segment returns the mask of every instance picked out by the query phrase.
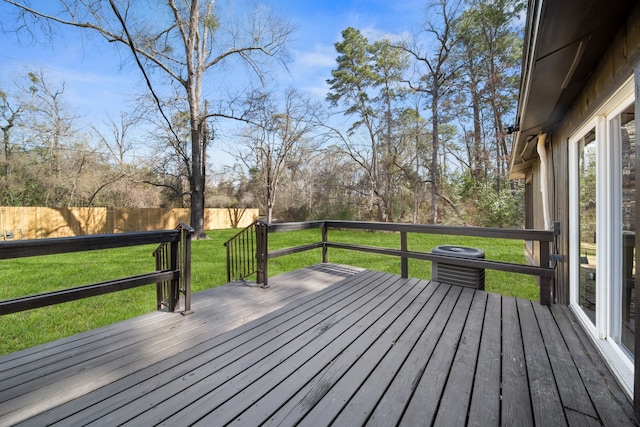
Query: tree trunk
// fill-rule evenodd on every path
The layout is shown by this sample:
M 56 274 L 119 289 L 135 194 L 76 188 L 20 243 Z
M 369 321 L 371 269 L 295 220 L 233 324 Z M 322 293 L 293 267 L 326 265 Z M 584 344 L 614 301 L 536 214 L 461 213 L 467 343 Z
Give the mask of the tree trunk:
M 481 179 L 482 171 L 488 169 L 488 165 L 485 165 L 482 153 L 482 136 L 480 114 L 480 97 L 477 88 L 477 82 L 473 81 L 471 89 L 472 95 L 473 125 L 473 159 L 470 159 L 471 173 L 472 177 L 477 180 Z
M 194 238 L 205 238 L 204 226 L 203 183 L 202 177 L 201 138 L 201 126 L 197 125 L 193 125 L 191 134 L 192 144 L 192 164 L 190 180 L 190 188 L 191 198 L 190 196 L 191 225 L 195 230 Z
M 12 121 L 5 127 L 1 128 L 3 132 L 3 140 L 5 160 L 6 164 L 5 163 L 4 177 L 8 180 L 10 175 L 11 157 L 11 149 L 9 136 L 10 128 L 12 125 Z
M 416 146 L 415 159 L 416 162 L 415 167 L 415 177 L 413 185 L 413 222 L 414 224 L 418 222 L 419 208 L 420 199 L 419 196 L 419 187 L 420 183 L 419 174 L 419 165 L 420 167 L 419 158 L 419 142 L 418 123 L 416 118 L 416 125 L 415 148 Z M 416 117 L 419 117 L 418 112 L 416 107 Z
M 439 191 L 438 184 L 438 153 L 439 149 L 438 120 L 438 94 L 439 90 L 436 73 L 434 78 L 431 107 L 432 113 L 432 147 L 431 170 L 431 211 L 429 221 L 430 224 L 436 224 L 438 220 L 438 195 Z
M 190 102 L 191 125 L 191 156 L 190 193 L 191 227 L 195 229 L 194 239 L 207 238 L 204 229 L 204 193 L 203 170 L 202 156 L 203 124 L 203 119 L 200 113 L 199 93 L 194 86 L 189 92 L 189 95 L 194 97 L 192 102 Z
M 201 85 L 204 72 L 203 65 L 203 55 L 199 54 L 201 48 L 196 44 L 200 41 L 199 24 L 199 3 L 195 0 L 191 5 L 189 30 L 185 42 L 186 62 L 187 70 L 186 89 L 190 111 L 191 141 L 191 156 L 190 193 L 191 227 L 195 229 L 194 239 L 207 238 L 204 229 L 204 187 L 202 154 L 203 128 L 204 118 L 201 111 Z

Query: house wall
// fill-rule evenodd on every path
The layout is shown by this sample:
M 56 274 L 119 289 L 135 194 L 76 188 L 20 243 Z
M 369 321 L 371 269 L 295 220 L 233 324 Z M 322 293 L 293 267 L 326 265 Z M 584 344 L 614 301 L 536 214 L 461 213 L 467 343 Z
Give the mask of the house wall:
M 568 239 L 566 239 L 566 231 L 568 227 L 568 196 L 564 190 L 568 187 L 568 176 L 567 171 L 568 159 L 567 144 L 562 144 L 557 141 L 553 133 L 548 133 L 546 143 L 548 162 L 548 176 L 547 183 L 549 187 L 549 212 L 551 221 L 560 223 L 561 234 L 557 238 L 557 248 L 552 248 L 552 253 L 568 254 Z M 535 229 L 545 229 L 544 219 L 542 211 L 542 198 L 540 178 L 541 168 L 539 159 L 532 163 L 530 168 L 527 172 L 527 182 L 531 181 L 532 189 L 532 195 L 531 199 L 534 207 L 531 211 L 533 215 L 531 226 Z M 568 303 L 568 262 L 558 262 L 556 266 L 556 275 L 553 285 L 555 300 L 559 303 Z M 539 265 L 539 244 L 533 247 L 533 252 L 529 252 L 530 248 L 526 248 L 528 257 L 532 263 Z
M 557 253 L 564 257 L 564 261 L 558 261 L 555 284 L 557 303 L 569 304 L 569 268 L 568 264 L 569 246 L 569 180 L 568 141 L 572 134 L 595 113 L 633 73 L 633 69 L 640 63 L 640 3 L 628 18 L 626 26 L 621 28 L 583 90 L 556 128 L 547 131 L 547 153 L 549 157 L 548 178 L 550 197 L 550 210 L 551 220 L 560 223 L 561 233 L 557 240 Z M 534 186 L 533 201 L 535 207 L 542 207 L 539 183 L 540 163 L 538 158 L 527 173 L 527 179 L 531 179 Z M 533 224 L 535 228 L 544 228 L 542 210 L 533 208 Z M 536 253 L 533 259 L 537 259 Z

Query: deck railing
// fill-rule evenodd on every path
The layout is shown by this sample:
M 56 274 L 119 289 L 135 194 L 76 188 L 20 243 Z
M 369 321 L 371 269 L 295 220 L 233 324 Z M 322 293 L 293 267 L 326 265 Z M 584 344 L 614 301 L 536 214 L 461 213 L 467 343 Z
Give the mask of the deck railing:
M 36 239 L 6 242 L 0 242 L 0 259 L 8 259 L 116 248 L 153 244 L 162 245 L 155 252 L 162 251 L 162 260 L 153 272 L 50 292 L 7 300 L 0 301 L 0 315 L 4 315 L 104 294 L 156 283 L 158 288 L 158 298 L 165 293 L 160 288 L 169 283 L 169 294 L 174 296 L 167 305 L 159 299 L 158 308 L 165 306 L 172 312 L 177 307 L 179 291 L 184 290 L 186 311 L 190 309 L 190 269 L 191 237 L 194 230 L 187 225 L 183 224 L 175 230 L 169 230 L 97 235 L 60 238 Z
M 541 304 L 548 305 L 552 303 L 554 298 L 551 282 L 556 272 L 550 266 L 550 245 L 554 240 L 554 231 L 523 229 L 508 229 L 411 224 L 341 221 L 334 220 L 269 224 L 259 220 L 254 223 L 256 229 L 264 230 L 260 233 L 254 233 L 256 237 L 256 251 L 249 256 L 257 260 L 257 283 L 263 286 L 268 286 L 268 260 L 279 257 L 322 247 L 322 263 L 328 262 L 328 248 L 337 248 L 400 257 L 401 277 L 409 278 L 408 259 L 417 259 L 466 267 L 489 269 L 536 276 L 539 283 Z M 506 239 L 539 242 L 539 265 L 528 265 L 474 258 L 460 257 L 409 250 L 408 235 L 413 234 L 431 234 Z M 398 232 L 400 236 L 400 249 L 384 248 L 360 245 L 356 243 L 331 242 L 328 237 L 330 229 L 346 230 L 351 229 L 377 231 Z M 321 242 L 275 250 L 268 250 L 268 233 L 302 230 L 315 228 L 322 229 Z
M 266 259 L 264 257 L 267 252 L 267 224 L 259 220 L 257 220 L 239 232 L 224 243 L 226 249 L 227 271 L 227 282 L 231 282 L 239 280 L 243 280 L 253 275 L 257 275 L 257 282 L 266 285 L 266 280 L 263 279 L 263 270 Z
M 160 271 L 165 270 L 175 270 L 179 271 L 179 275 L 177 279 L 169 280 L 165 280 L 157 284 L 156 295 L 157 293 L 157 310 L 165 308 L 169 311 L 175 311 L 180 297 L 181 292 L 184 296 L 185 300 L 183 314 L 188 314 L 192 313 L 191 308 L 191 237 L 196 231 L 187 224 L 181 223 L 176 228 L 179 233 L 179 240 L 169 242 L 161 243 L 153 254 L 156 260 L 156 270 Z

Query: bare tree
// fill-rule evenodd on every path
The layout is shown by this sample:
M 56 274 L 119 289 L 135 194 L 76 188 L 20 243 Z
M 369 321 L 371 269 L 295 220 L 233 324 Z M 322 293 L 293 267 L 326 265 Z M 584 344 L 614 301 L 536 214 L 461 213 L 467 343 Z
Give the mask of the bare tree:
M 416 80 L 408 82 L 413 90 L 426 93 L 429 97 L 430 103 L 432 143 L 431 158 L 431 211 L 429 222 L 434 224 L 438 222 L 438 201 L 440 192 L 439 185 L 441 178 L 439 172 L 440 138 L 441 134 L 440 125 L 443 118 L 443 106 L 447 93 L 451 91 L 453 83 L 459 71 L 457 66 L 452 66 L 452 50 L 458 42 L 455 36 L 455 30 L 461 9 L 461 0 L 439 0 L 429 8 L 435 11 L 425 23 L 421 32 L 415 41 L 399 46 L 405 51 L 414 57 L 419 70 Z
M 43 176 L 44 189 L 44 198 L 40 201 L 46 206 L 68 206 L 73 204 L 76 196 L 76 180 L 85 167 L 85 162 L 81 159 L 89 150 L 85 137 L 77 127 L 77 121 L 79 117 L 68 105 L 65 98 L 65 83 L 52 80 L 44 71 L 28 72 L 30 86 L 29 90 L 33 95 L 33 102 L 28 121 L 25 125 L 23 131 L 23 142 L 38 153 L 41 168 L 46 172 Z
M 62 206 L 68 204 L 73 197 L 72 180 L 66 173 L 70 165 L 68 148 L 79 143 L 81 136 L 75 134 L 74 123 L 76 116 L 71 113 L 64 101 L 64 83 L 59 84 L 48 79 L 43 71 L 27 72 L 25 76 L 15 81 L 15 89 L 10 92 L 0 91 L 0 121 L 4 147 L 2 183 L 0 187 L 3 203 L 16 204 L 40 204 L 52 206 Z
M 58 181 L 61 177 L 60 157 L 65 141 L 69 142 L 74 137 L 75 123 L 79 116 L 72 113 L 64 101 L 65 83 L 53 84 L 43 71 L 29 73 L 35 100 L 34 112 L 38 117 L 32 127 L 34 133 L 33 137 L 40 146 L 47 150 L 47 155 L 51 159 L 54 176 Z
M 4 173 L 5 180 L 10 180 L 11 166 L 12 142 L 11 135 L 13 130 L 18 126 L 23 115 L 33 107 L 29 101 L 25 101 L 22 96 L 10 93 L 4 90 L 0 89 L 0 130 L 2 134 Z
M 310 139 L 311 133 L 316 126 L 319 106 L 315 105 L 299 92 L 293 89 L 287 89 L 280 104 L 273 94 L 262 92 L 255 92 L 249 101 L 251 105 L 250 110 L 254 111 L 251 117 L 252 124 L 248 125 L 242 135 L 246 151 L 237 155 L 247 168 L 259 176 L 264 195 L 264 200 L 267 211 L 267 219 L 270 223 L 273 218 L 273 210 L 280 181 L 288 169 L 294 169 L 301 161 L 308 152 L 312 150 Z
M 130 133 L 140 121 L 140 117 L 137 113 L 121 112 L 118 120 L 110 117 L 103 123 L 106 127 L 106 131 L 100 129 L 94 125 L 90 125 L 97 136 L 101 146 L 107 149 L 114 161 L 120 166 L 124 166 L 127 162 L 125 158 L 128 153 L 134 149 L 134 143 L 130 137 Z
M 418 223 L 420 211 L 420 206 L 426 194 L 426 185 L 429 181 L 425 160 L 428 155 L 428 148 L 430 144 L 431 137 L 427 131 L 428 123 L 420 114 L 419 109 L 421 98 L 414 96 L 415 107 L 405 109 L 399 117 L 398 121 L 400 136 L 400 142 L 404 155 L 404 160 L 399 164 L 408 187 L 411 189 L 413 198 L 412 223 Z
M 99 129 L 95 124 L 90 126 L 97 137 L 98 142 L 97 149 L 105 149 L 109 156 L 106 162 L 110 165 L 108 173 L 102 177 L 104 181 L 87 202 L 90 206 L 100 193 L 105 192 L 109 194 L 105 199 L 110 206 L 126 207 L 131 206 L 145 206 L 149 199 L 153 200 L 157 192 L 151 191 L 145 181 L 150 181 L 148 170 L 143 166 L 153 164 L 153 159 L 148 159 L 144 162 L 137 162 L 132 153 L 136 145 L 136 140 L 131 136 L 142 120 L 142 116 L 137 108 L 129 112 L 121 111 L 117 120 L 109 116 L 104 123 L 104 129 Z
M 195 229 L 198 237 L 204 237 L 204 205 L 203 144 L 207 118 L 216 116 L 242 120 L 242 115 L 229 110 L 205 113 L 203 88 L 206 75 L 234 58 L 240 59 L 260 81 L 264 81 L 266 71 L 264 59 L 272 58 L 284 64 L 287 59 L 285 47 L 294 29 L 287 21 L 275 17 L 264 7 L 248 8 L 242 19 L 223 12 L 213 0 L 202 2 L 198 0 L 183 1 L 169 0 L 162 6 L 155 4 L 154 9 L 163 19 L 148 20 L 148 10 L 128 1 L 116 5 L 115 0 L 109 0 L 109 7 L 105 7 L 104 3 L 85 0 L 57 0 L 61 11 L 54 13 L 46 13 L 22 2 L 11 0 L 3 0 L 19 9 L 24 26 L 28 30 L 34 23 L 43 22 L 77 27 L 99 35 L 107 41 L 126 47 L 140 70 L 161 114 L 171 130 L 173 124 L 164 113 L 157 89 L 160 85 L 151 81 L 151 70 L 158 70 L 168 81 L 181 89 L 187 102 L 190 134 L 190 190 L 191 224 Z M 244 9 L 237 7 L 230 7 L 234 13 Z

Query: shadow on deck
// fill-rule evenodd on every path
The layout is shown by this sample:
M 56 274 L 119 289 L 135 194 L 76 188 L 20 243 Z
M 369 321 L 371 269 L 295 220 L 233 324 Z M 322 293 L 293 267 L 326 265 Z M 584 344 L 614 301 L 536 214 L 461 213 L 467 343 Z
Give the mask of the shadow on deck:
M 619 426 L 635 424 L 631 404 L 566 306 L 549 306 L 461 287 L 330 264 L 308 267 L 270 279 L 270 290 L 237 282 L 193 295 L 193 316 L 156 312 L 0 358 L 0 425 L 88 424 L 111 425 L 192 425 L 260 425 L 364 425 L 594 425 Z

